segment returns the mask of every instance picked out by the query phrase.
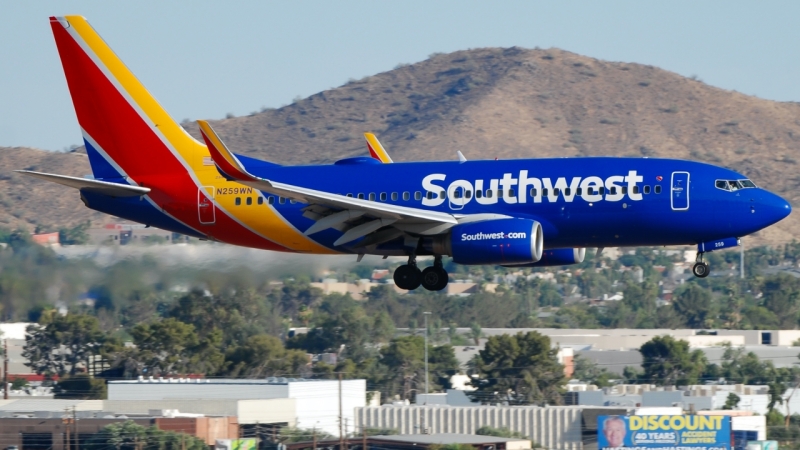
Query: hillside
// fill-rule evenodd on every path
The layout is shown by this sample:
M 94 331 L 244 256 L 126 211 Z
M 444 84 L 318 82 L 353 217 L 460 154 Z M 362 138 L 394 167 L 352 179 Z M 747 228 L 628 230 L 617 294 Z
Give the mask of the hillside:
M 362 132 L 374 131 L 396 161 L 453 159 L 459 149 L 470 159 L 592 155 L 653 156 L 702 160 L 727 166 L 747 174 L 759 185 L 777 191 L 798 205 L 800 178 L 794 173 L 800 160 L 800 104 L 775 102 L 717 88 L 652 66 L 598 60 L 555 49 L 539 50 L 488 48 L 436 55 L 425 61 L 402 67 L 319 93 L 288 106 L 251 115 L 211 122 L 234 151 L 284 164 L 324 163 L 348 156 L 365 154 Z M 12 205 L 25 220 L 72 221 L 77 218 L 73 203 L 60 205 L 65 192 L 42 187 L 20 194 L 0 178 L 0 191 L 7 200 L 22 194 L 26 205 Z M 797 214 L 749 241 L 753 244 L 785 242 L 800 234 L 800 220 Z M 54 164 L 58 173 L 87 174 L 87 165 L 75 161 L 77 154 L 27 157 L 33 164 Z M 0 153 L 0 167 L 21 167 L 4 156 Z M 19 158 L 33 150 L 14 149 Z M 197 128 L 190 123 L 186 128 L 197 137 Z

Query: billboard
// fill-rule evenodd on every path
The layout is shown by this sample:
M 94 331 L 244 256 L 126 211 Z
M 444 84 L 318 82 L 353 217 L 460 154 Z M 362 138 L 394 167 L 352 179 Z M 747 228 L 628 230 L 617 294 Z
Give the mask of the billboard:
M 662 416 L 598 416 L 598 449 L 638 450 L 654 448 L 661 450 L 730 450 L 731 422 L 729 416 L 666 415 Z

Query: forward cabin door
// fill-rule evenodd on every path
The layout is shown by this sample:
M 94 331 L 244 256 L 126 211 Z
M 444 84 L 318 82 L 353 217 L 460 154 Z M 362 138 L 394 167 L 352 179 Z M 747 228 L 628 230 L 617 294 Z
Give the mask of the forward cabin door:
M 204 225 L 211 225 L 215 223 L 215 205 L 213 201 L 215 191 L 213 186 L 204 186 L 198 189 L 198 208 L 199 222 Z
M 671 180 L 671 209 L 677 211 L 684 211 L 689 209 L 689 192 L 690 174 L 687 172 L 673 172 Z

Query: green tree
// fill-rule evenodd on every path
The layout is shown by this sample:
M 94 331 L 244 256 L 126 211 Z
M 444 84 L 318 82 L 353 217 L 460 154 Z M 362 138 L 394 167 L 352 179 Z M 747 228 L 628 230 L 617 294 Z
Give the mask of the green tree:
M 704 353 L 699 350 L 690 351 L 688 342 L 681 340 L 677 340 L 670 336 L 657 336 L 645 343 L 639 350 L 643 358 L 642 367 L 644 371 L 642 378 L 643 382 L 661 385 L 682 385 L 697 384 L 700 376 L 708 363 Z
M 764 307 L 774 314 L 778 320 L 778 326 L 783 329 L 789 329 L 796 328 L 798 324 L 798 311 L 800 311 L 800 281 L 795 277 L 785 273 L 772 276 L 765 279 L 761 288 L 763 295 L 763 303 Z
M 425 379 L 424 366 L 424 338 L 420 336 L 404 336 L 393 339 L 388 346 L 384 347 L 380 350 L 381 364 L 386 366 L 389 377 L 385 388 L 389 396 L 398 394 L 404 399 L 412 399 L 424 384 Z M 428 350 L 429 364 L 429 387 L 434 391 L 441 387 L 440 378 L 444 378 L 458 370 L 458 364 L 452 346 L 448 345 L 434 346 L 429 345 Z
M 324 431 L 312 428 L 283 427 L 285 428 L 281 428 L 278 440 L 282 443 L 309 442 L 313 441 L 314 437 L 318 440 L 330 440 L 334 438 L 334 436 Z
M 673 306 L 675 311 L 684 321 L 687 326 L 691 328 L 709 328 L 713 327 L 713 315 L 714 311 L 712 297 L 710 292 L 698 284 L 694 283 L 687 283 L 686 287 L 674 295 Z
M 139 425 L 129 420 L 124 422 L 113 423 L 104 427 L 86 442 L 80 445 L 87 450 L 105 450 L 111 448 L 118 450 L 136 450 L 147 449 L 170 450 L 208 450 L 207 444 L 201 439 L 189 434 L 180 433 L 160 430 L 154 426 L 146 427 Z
M 529 438 L 524 433 L 513 431 L 508 428 L 496 428 L 488 426 L 482 426 L 475 431 L 475 435 L 480 435 L 497 437 L 510 438 L 517 438 L 524 439 Z
M 480 340 L 483 336 L 482 330 L 480 325 L 476 322 L 472 322 L 470 325 L 470 330 L 467 334 L 468 338 L 473 340 L 475 346 L 480 345 Z
M 105 399 L 107 396 L 107 387 L 104 379 L 96 379 L 87 374 L 77 374 L 72 376 L 66 376 L 60 379 L 54 389 L 54 397 L 58 399 Z
M 574 369 L 573 378 L 582 381 L 593 384 L 599 387 L 606 387 L 611 386 L 611 381 L 612 375 L 605 367 L 601 368 L 598 364 L 583 356 L 577 353 L 573 359 Z
M 726 399 L 726 401 L 722 409 L 725 410 L 732 410 L 737 408 L 739 403 L 741 399 L 738 395 L 732 392 L 731 392 Z
M 241 346 L 233 348 L 229 351 L 226 357 L 228 368 L 228 375 L 260 378 L 270 376 L 305 376 L 309 362 L 307 353 L 296 350 L 287 350 L 279 339 L 273 336 L 261 334 L 248 338 Z
M 89 236 L 87 232 L 91 225 L 91 221 L 87 221 L 73 227 L 63 227 L 59 229 L 59 240 L 62 245 L 83 245 L 89 242 Z
M 89 368 L 94 357 L 99 355 L 106 339 L 106 335 L 100 330 L 97 318 L 88 315 L 74 314 L 61 315 L 57 314 L 43 316 L 43 323 L 31 325 L 27 328 L 26 342 L 21 356 L 27 360 L 25 364 L 39 374 L 75 375 L 80 368 Z
M 468 393 L 473 399 L 488 403 L 507 403 L 512 405 L 535 404 L 560 404 L 562 399 L 560 394 L 565 383 L 564 367 L 556 360 L 557 349 L 552 348 L 550 338 L 535 331 L 524 334 L 492 336 L 488 340 L 484 349 L 480 351 L 475 362 L 475 367 L 480 379 L 475 384 L 477 389 Z
M 168 318 L 148 324 L 139 324 L 131 330 L 134 344 L 138 350 L 139 358 L 150 375 L 168 375 L 188 372 L 194 347 L 198 345 L 198 338 L 193 325 L 184 323 L 172 318 Z

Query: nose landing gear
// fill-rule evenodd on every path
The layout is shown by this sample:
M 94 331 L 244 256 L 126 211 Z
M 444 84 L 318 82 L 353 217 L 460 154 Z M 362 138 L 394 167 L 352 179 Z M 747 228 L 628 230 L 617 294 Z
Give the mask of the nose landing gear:
M 416 261 L 416 254 L 409 255 L 408 264 L 399 266 L 395 271 L 393 275 L 394 282 L 399 288 L 407 290 L 413 290 L 422 285 L 425 289 L 433 291 L 439 291 L 445 288 L 449 280 L 448 272 L 443 268 L 442 263 L 441 256 L 435 256 L 434 265 L 421 271 L 417 266 Z
M 707 277 L 710 272 L 708 263 L 703 260 L 703 252 L 698 252 L 697 255 L 696 262 L 693 267 L 692 271 L 695 276 L 699 278 L 703 278 Z

